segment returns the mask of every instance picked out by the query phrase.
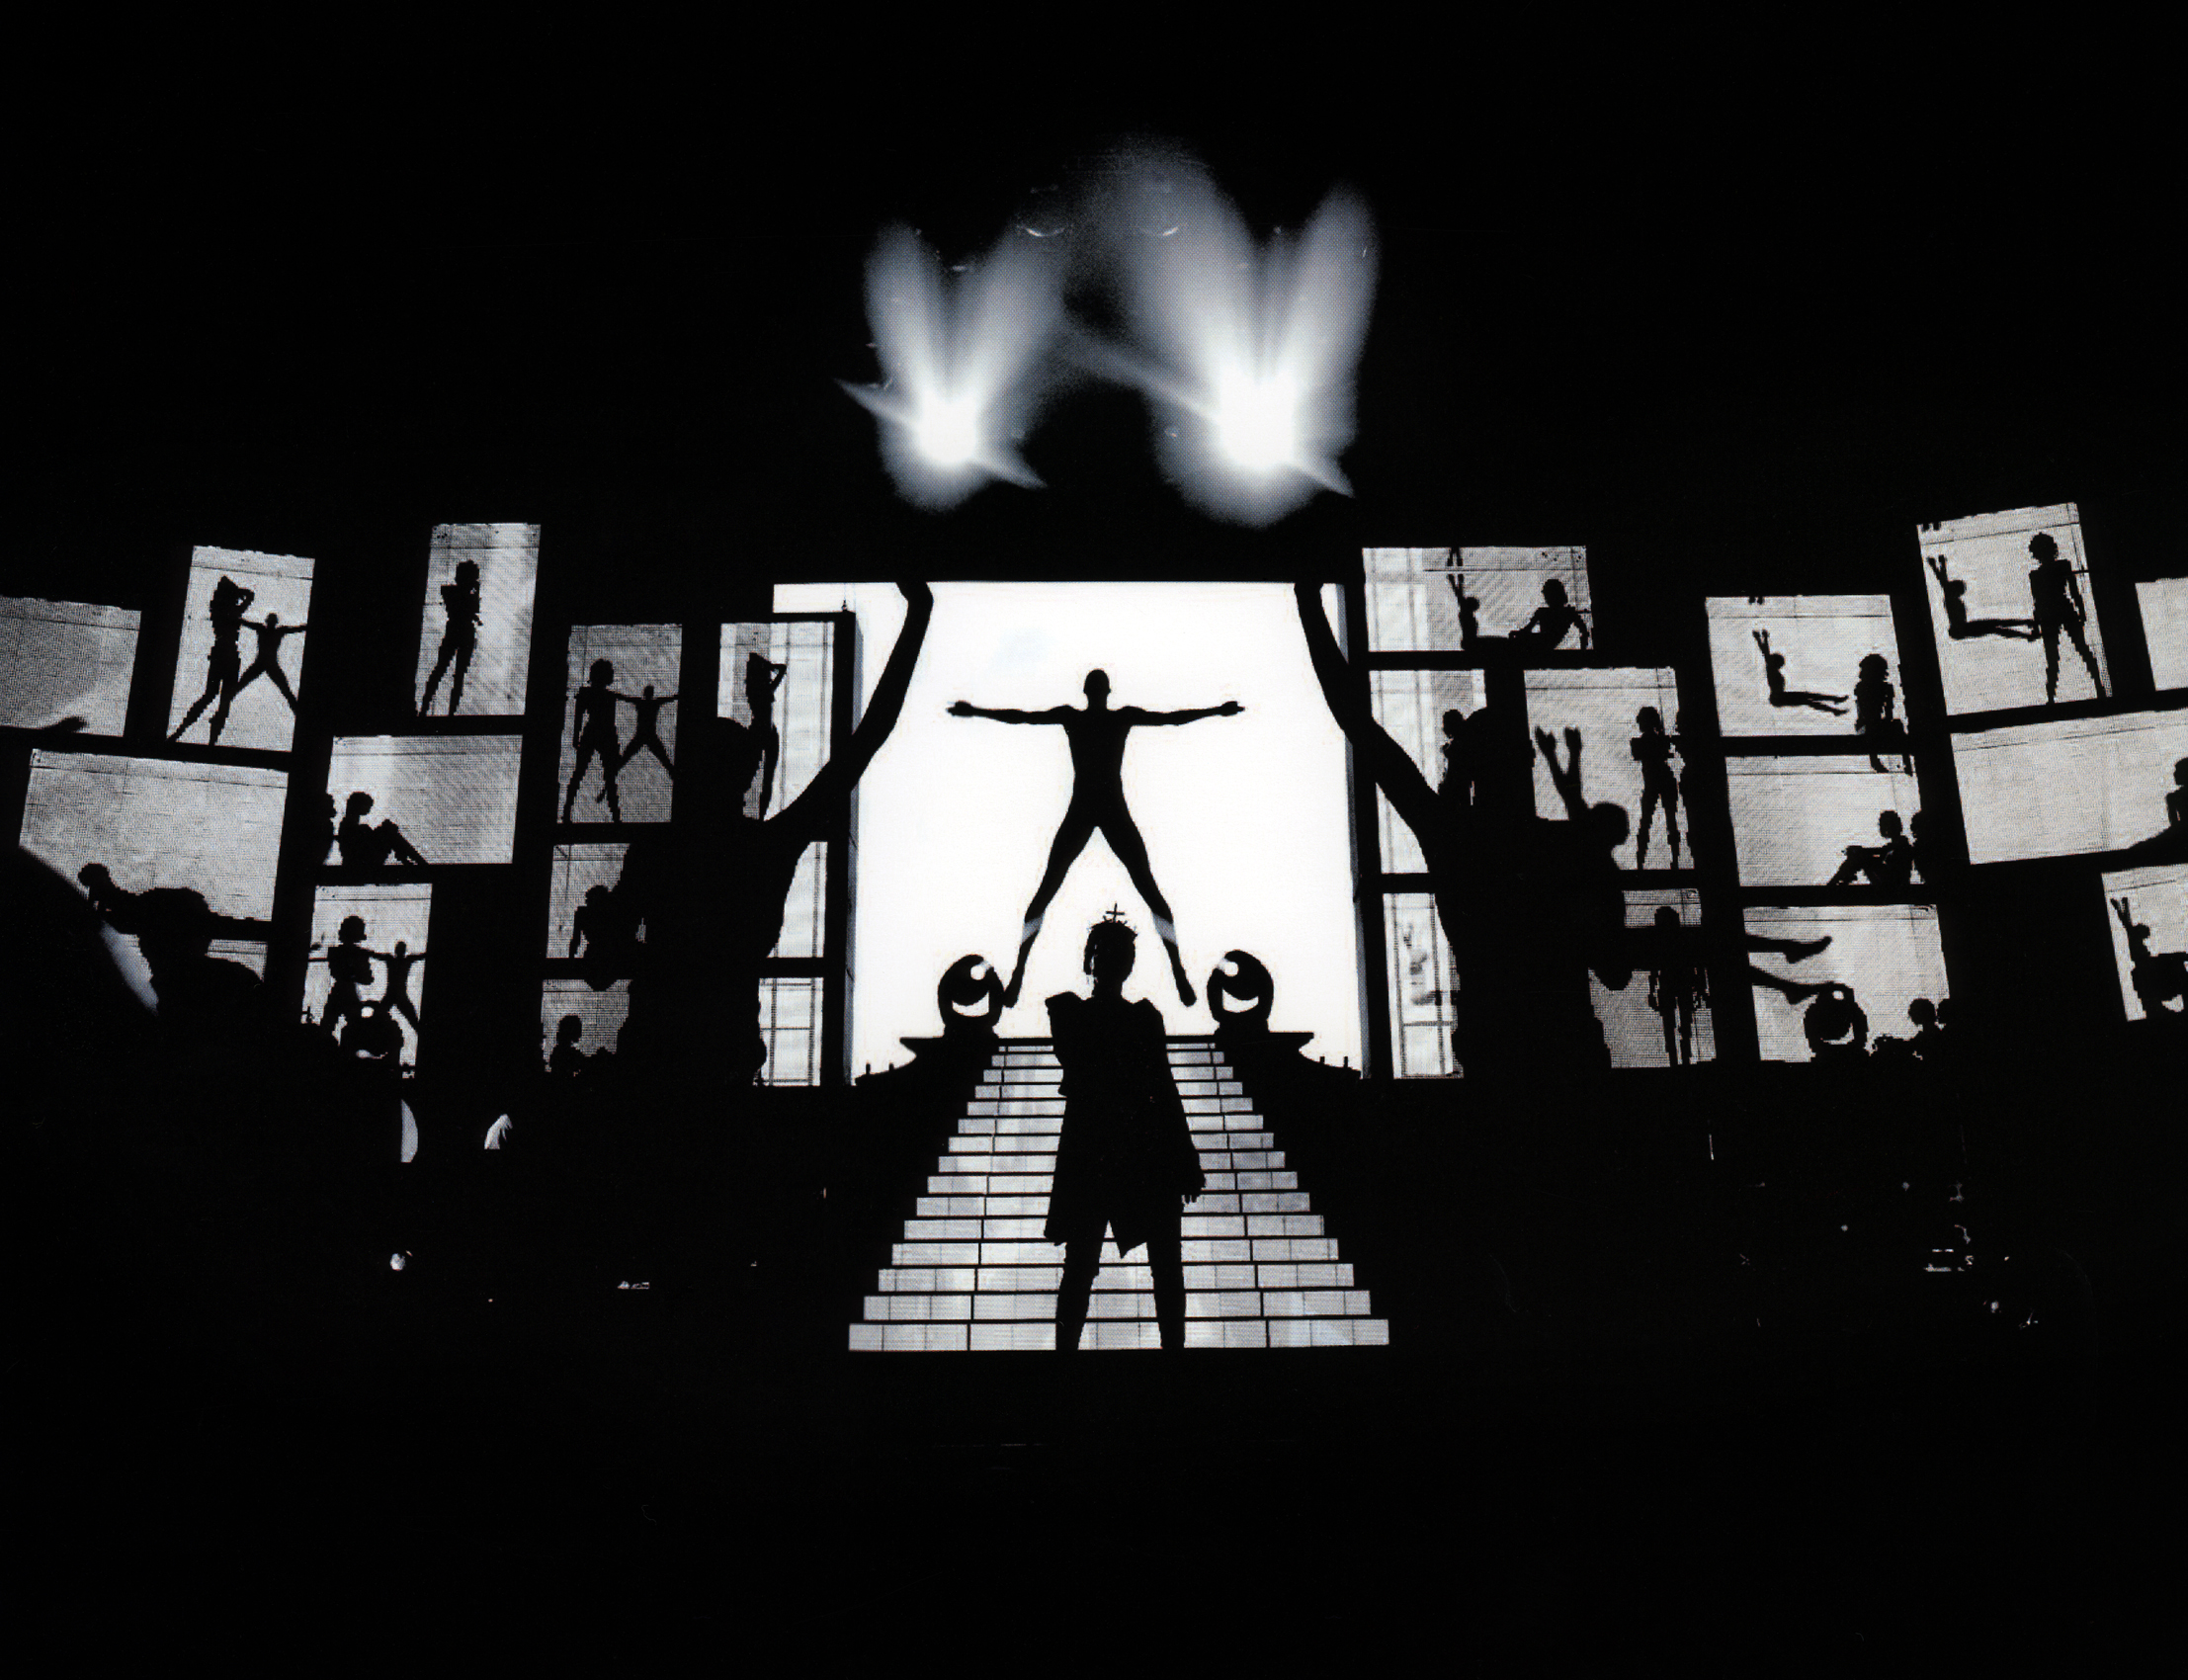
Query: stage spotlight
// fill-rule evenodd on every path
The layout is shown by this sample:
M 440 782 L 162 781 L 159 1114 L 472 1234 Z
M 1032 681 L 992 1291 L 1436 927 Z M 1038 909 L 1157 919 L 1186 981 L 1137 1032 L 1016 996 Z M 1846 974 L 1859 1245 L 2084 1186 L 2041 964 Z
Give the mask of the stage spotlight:
M 1059 314 L 1059 257 L 1016 231 L 980 263 L 964 265 L 947 279 L 937 259 L 909 230 L 897 228 L 883 236 L 867 271 L 869 318 L 884 378 L 879 387 L 844 384 L 845 390 L 880 418 L 884 463 L 900 493 L 920 506 L 953 507 L 994 477 L 1033 487 L 1040 483 L 1014 448 L 1039 394 L 1035 375 Z
M 1190 162 L 1143 160 L 1131 189 L 1120 197 L 1112 230 L 1123 262 L 1134 348 L 1096 347 L 1087 359 L 1100 371 L 1144 389 L 1158 406 L 1157 443 L 1166 469 L 1193 501 L 1217 516 L 1257 526 L 1274 522 L 1323 489 L 1351 493 L 1337 459 L 1353 437 L 1353 379 L 1372 302 L 1375 274 L 1374 233 L 1365 206 L 1341 192 L 1327 199 L 1302 233 L 1259 244 L 1212 181 Z

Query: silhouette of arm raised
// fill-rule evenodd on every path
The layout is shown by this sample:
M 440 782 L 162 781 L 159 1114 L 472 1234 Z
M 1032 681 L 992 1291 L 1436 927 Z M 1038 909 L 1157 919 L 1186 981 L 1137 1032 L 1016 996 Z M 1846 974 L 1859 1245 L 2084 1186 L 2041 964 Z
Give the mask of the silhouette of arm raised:
M 1295 592 L 1312 667 L 1330 712 L 1351 743 L 1360 751 L 1370 774 L 1398 814 L 1419 837 L 1433 836 L 1441 819 L 1438 798 L 1419 767 L 1374 718 L 1364 699 L 1353 691 L 1348 667 L 1323 613 L 1316 585 L 1302 583 Z
M 975 717 L 1015 724 L 1060 724 L 1070 708 L 1056 708 L 1036 712 L 1008 709 L 994 709 L 982 708 L 962 700 L 954 703 L 949 709 L 950 715 L 965 717 Z
M 1569 727 L 1563 730 L 1567 762 L 1561 768 L 1557 755 L 1555 739 L 1546 730 L 1536 729 L 1535 736 L 1538 746 L 1548 765 L 1555 786 L 1571 820 L 1583 822 L 1589 820 L 1589 811 L 1583 796 L 1580 764 L 1582 747 L 1578 729 Z
M 847 745 L 815 775 L 800 794 L 772 820 L 794 830 L 800 824 L 817 828 L 837 800 L 847 796 L 894 727 L 899 716 L 933 613 L 934 596 L 926 583 L 899 582 L 898 587 L 909 605 L 906 619 L 865 714 Z
M 1164 713 L 1143 711 L 1139 709 L 1122 709 L 1136 725 L 1183 724 L 1213 716 L 1234 716 L 1244 710 L 1237 702 L 1225 702 L 1219 706 Z

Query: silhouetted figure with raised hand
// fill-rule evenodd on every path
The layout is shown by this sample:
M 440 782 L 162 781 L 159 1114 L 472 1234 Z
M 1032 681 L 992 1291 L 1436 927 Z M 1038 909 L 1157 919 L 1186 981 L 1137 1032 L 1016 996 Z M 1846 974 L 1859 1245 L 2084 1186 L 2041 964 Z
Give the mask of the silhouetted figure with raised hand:
M 1045 1235 L 1066 1249 L 1056 1301 L 1055 1346 L 1060 1352 L 1077 1350 L 1100 1259 L 1105 1228 L 1113 1231 L 1121 1259 L 1143 1242 L 1147 1247 L 1160 1340 L 1166 1351 L 1183 1348 L 1185 1296 L 1180 1235 L 1183 1204 L 1201 1195 L 1206 1178 L 1169 1064 L 1163 1020 L 1151 1001 L 1125 1001 L 1121 991 L 1136 963 L 1136 934 L 1114 912 L 1089 932 L 1082 965 L 1093 980 L 1091 997 L 1062 992 L 1046 1000 L 1065 1103 Z
M 1039 935 L 1047 909 L 1080 852 L 1099 829 L 1154 916 L 1158 935 L 1167 950 L 1178 996 L 1190 1007 L 1197 998 L 1183 966 L 1170 908 L 1153 880 L 1145 845 L 1126 805 L 1121 773 L 1126 741 L 1133 727 L 1183 724 L 1209 717 L 1237 715 L 1243 709 L 1236 703 L 1166 713 L 1109 707 L 1110 684 L 1105 672 L 1096 669 L 1086 675 L 1084 708 L 1059 707 L 1041 712 L 984 709 L 960 700 L 949 708 L 952 716 L 986 718 L 1007 723 L 1056 725 L 1064 728 L 1075 772 L 1071 798 L 1052 847 L 1047 870 L 1025 914 L 1016 966 L 1005 992 L 1006 1004 L 1017 1002 L 1030 952 Z
M 446 616 L 445 631 L 419 709 L 420 718 L 427 716 L 444 673 L 452 673 L 448 714 L 453 716 L 458 712 L 467 671 L 475 652 L 481 610 L 481 584 L 477 561 L 466 559 L 457 562 L 454 582 L 439 586 Z
M 747 653 L 744 687 L 750 720 L 749 726 L 760 756 L 757 816 L 764 819 L 771 803 L 776 773 L 780 757 L 780 733 L 773 716 L 774 697 L 787 675 L 788 665 L 774 662 L 756 653 Z
M 343 818 L 335 833 L 345 867 L 379 870 L 387 866 L 390 858 L 405 868 L 426 868 L 426 862 L 391 819 L 374 825 L 366 819 L 376 803 L 371 794 L 356 790 L 348 798 Z
M 1924 556 L 1939 585 L 1947 618 L 1949 639 L 1960 640 L 1987 636 L 2035 640 L 2040 632 L 2035 620 L 1970 619 L 1966 603 L 1967 582 L 1950 578 L 1945 557 L 1940 554 Z
M 573 743 L 577 757 L 566 793 L 561 821 L 569 824 L 573 805 L 587 770 L 596 756 L 600 759 L 603 786 L 595 801 L 606 799 L 614 822 L 622 821 L 617 780 L 622 760 L 622 742 L 616 726 L 616 706 L 619 701 L 635 704 L 633 698 L 613 691 L 614 668 L 612 662 L 602 657 L 591 662 L 587 683 L 578 690 L 572 709 Z
M 368 929 L 362 917 L 353 914 L 344 918 L 339 927 L 337 944 L 320 956 L 311 956 L 308 961 L 324 961 L 328 966 L 330 985 L 318 1025 L 331 1036 L 336 1035 L 345 1023 L 357 1018 L 364 1004 L 363 989 L 371 984 L 373 976 L 372 961 L 380 955 L 362 945 Z
M 1681 838 L 1677 820 L 1680 787 L 1670 763 L 1677 744 L 1665 731 L 1658 709 L 1644 706 L 1637 714 L 1638 733 L 1631 742 L 1631 752 L 1641 767 L 1642 784 L 1641 813 L 1637 842 L 1637 868 L 1645 868 L 1651 818 L 1659 805 L 1662 809 L 1674 870 L 1680 868 Z
M 1457 602 L 1460 630 L 1460 643 L 1462 651 L 1473 651 L 1481 638 L 1478 623 L 1478 599 L 1466 593 L 1462 573 L 1455 570 L 1448 577 Z
M 2087 613 L 2071 563 L 2061 555 L 2057 543 L 2048 533 L 2039 533 L 2030 539 L 2029 551 L 2037 562 L 2029 574 L 2035 626 L 2045 645 L 2047 703 L 2056 704 L 2060 668 L 2059 637 L 2062 630 L 2072 643 L 2088 673 L 2098 700 L 2106 698 L 2099 667 L 2085 635 Z
M 1846 886 L 1865 880 L 1869 884 L 1895 889 L 1907 886 L 1918 857 L 1914 844 L 1905 834 L 1903 821 L 1894 809 L 1880 812 L 1876 822 L 1885 843 L 1879 846 L 1849 845 L 1844 850 L 1844 860 L 1825 884 L 1833 887 Z
M 1685 1066 L 1693 1062 L 1693 1028 L 1697 1011 L 1709 1002 L 1708 966 L 1697 957 L 1675 907 L 1660 904 L 1653 913 L 1654 940 L 1646 1002 L 1661 1020 L 1667 1065 Z
M 2133 919 L 2130 899 L 2123 897 L 2110 900 L 2128 941 L 2131 964 L 2130 982 L 2147 1017 L 2174 1012 L 2169 1006 L 2177 1001 L 2188 1007 L 2188 952 L 2153 953 L 2149 946 L 2150 928 Z
M 280 664 L 281 648 L 285 637 L 305 633 L 308 625 L 283 626 L 277 614 L 269 613 L 263 622 L 241 620 L 242 624 L 253 630 L 256 640 L 254 659 L 236 683 L 233 692 L 238 695 L 262 675 L 268 678 L 289 705 L 293 714 L 296 709 L 296 699 Z
M 205 690 L 191 706 L 169 739 L 177 742 L 209 705 L 218 702 L 209 731 L 209 743 L 216 745 L 238 689 L 240 672 L 239 633 L 244 622 L 243 615 L 255 598 L 255 591 L 239 586 L 224 574 L 216 581 L 208 611 L 213 630 Z
M 410 969 L 429 955 L 423 950 L 410 954 L 405 941 L 394 942 L 392 952 L 381 957 L 384 972 L 382 991 L 379 1002 L 384 1010 L 401 1015 L 409 1024 L 413 1034 L 419 1033 L 420 1025 L 415 1004 L 408 990 Z
M 1524 626 L 1510 633 L 1506 639 L 1512 646 L 1548 652 L 1556 649 L 1568 634 L 1577 632 L 1580 651 L 1586 651 L 1590 644 L 1590 631 L 1583 615 L 1569 604 L 1564 583 L 1552 577 L 1542 585 L 1543 606 L 1539 607 Z
M 659 737 L 657 726 L 660 710 L 678 700 L 676 694 L 655 698 L 652 684 L 644 685 L 639 696 L 629 701 L 633 709 L 632 732 L 628 746 L 623 750 L 617 769 L 618 775 L 641 749 L 650 750 L 670 779 L 674 780 L 674 767 Z M 596 802 L 608 796 L 611 780 L 596 796 Z
M 1843 715 L 1848 696 L 1788 689 L 1784 673 L 1785 655 L 1772 650 L 1768 630 L 1757 629 L 1751 633 L 1763 658 L 1769 704 L 1776 708 L 1804 707 L 1836 716 Z
M 1854 733 L 1868 737 L 1872 746 L 1870 765 L 1875 772 L 1890 773 L 1877 753 L 1899 751 L 1904 774 L 1913 775 L 1912 759 L 1905 754 L 1906 729 L 1896 711 L 1896 691 L 1890 678 L 1889 662 L 1882 654 L 1872 653 L 1861 658 L 1853 694 L 1856 709 Z

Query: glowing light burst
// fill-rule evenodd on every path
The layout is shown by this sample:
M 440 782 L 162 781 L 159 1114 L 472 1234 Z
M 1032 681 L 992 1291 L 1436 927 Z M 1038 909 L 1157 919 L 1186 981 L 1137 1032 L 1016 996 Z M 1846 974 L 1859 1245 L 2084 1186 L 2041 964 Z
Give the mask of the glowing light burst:
M 880 387 L 844 384 L 844 389 L 880 418 L 884 463 L 901 494 L 918 505 L 939 509 L 957 505 L 994 477 L 1037 488 L 1041 482 L 1020 458 L 1016 448 L 1038 391 L 1035 375 L 1060 315 L 1060 286 L 1053 261 L 1025 239 L 1007 237 L 986 259 L 947 278 L 935 256 L 906 228 L 884 233 L 868 267 L 868 312 L 884 379 Z
M 1212 182 L 1188 167 L 1150 169 L 1143 187 L 1158 196 L 1158 214 L 1128 229 L 1123 245 L 1130 311 L 1136 339 L 1157 360 L 1150 366 L 1117 352 L 1104 358 L 1108 372 L 1137 384 L 1167 410 L 1156 430 L 1162 461 L 1189 498 L 1220 517 L 1260 526 L 1281 517 L 1323 489 L 1351 493 L 1337 459 L 1353 437 L 1353 380 L 1372 303 L 1375 277 L 1374 228 L 1364 206 L 1347 194 L 1332 194 L 1298 237 L 1280 235 L 1263 249 Z

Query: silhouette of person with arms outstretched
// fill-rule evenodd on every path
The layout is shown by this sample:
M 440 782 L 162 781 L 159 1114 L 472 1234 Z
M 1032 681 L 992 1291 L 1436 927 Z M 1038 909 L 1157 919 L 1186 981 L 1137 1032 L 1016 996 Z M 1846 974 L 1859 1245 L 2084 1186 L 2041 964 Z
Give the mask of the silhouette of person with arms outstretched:
M 787 675 L 788 665 L 774 662 L 757 653 L 748 653 L 744 678 L 744 688 L 750 718 L 749 727 L 760 754 L 757 815 L 764 820 L 773 795 L 773 786 L 780 757 L 780 734 L 773 715 L 774 697 Z
M 1542 586 L 1543 604 L 1520 629 L 1513 630 L 1506 639 L 1514 646 L 1548 651 L 1556 649 L 1569 633 L 1577 632 L 1580 651 L 1586 651 L 1590 644 L 1590 632 L 1584 617 L 1568 601 L 1565 586 L 1558 578 L 1549 578 Z
M 1850 885 L 1863 879 L 1873 885 L 1894 889 L 1906 887 L 1918 861 L 1915 845 L 1905 832 L 1902 820 L 1896 810 L 1886 810 L 1878 814 L 1877 823 L 1884 842 L 1881 846 L 1849 845 L 1844 850 L 1843 862 L 1824 884 L 1834 887 Z
M 278 614 L 269 613 L 263 622 L 242 620 L 242 624 L 253 630 L 256 640 L 254 659 L 235 684 L 234 693 L 238 695 L 262 675 L 271 681 L 295 714 L 297 702 L 280 664 L 281 645 L 286 637 L 305 633 L 308 625 L 282 626 Z
M 2084 664 L 2099 701 L 2106 697 L 2098 666 L 2085 634 L 2087 613 L 2071 563 L 2061 554 L 2057 543 L 2048 533 L 2037 533 L 2030 541 L 2028 549 L 2037 562 L 2029 573 L 2034 622 L 2045 645 L 2047 703 L 2056 704 L 2060 668 L 2059 636 L 2064 630 Z
M 629 701 L 633 709 L 632 732 L 629 744 L 623 751 L 617 769 L 618 776 L 642 749 L 650 750 L 673 782 L 674 768 L 657 732 L 658 717 L 662 709 L 678 700 L 676 694 L 655 698 L 653 685 L 643 685 L 640 695 Z M 613 782 L 609 780 L 596 796 L 596 802 L 607 797 Z
M 1637 868 L 1645 868 L 1651 818 L 1660 805 L 1675 870 L 1680 867 L 1681 839 L 1677 816 L 1681 789 L 1670 764 L 1677 743 L 1665 732 L 1658 709 L 1644 706 L 1637 714 L 1638 733 L 1631 742 L 1631 750 L 1641 771 L 1642 788 L 1641 824 L 1637 839 Z
M 454 582 L 439 586 L 447 621 L 444 635 L 418 711 L 421 718 L 427 716 L 444 673 L 452 673 L 448 714 L 453 716 L 459 710 L 466 674 L 474 654 L 481 612 L 481 588 L 478 562 L 465 558 L 457 562 Z
M 1776 708 L 1804 707 L 1836 716 L 1843 715 L 1848 696 L 1788 689 L 1784 674 L 1785 656 L 1772 650 L 1768 630 L 1757 629 L 1751 632 L 1764 661 L 1769 704 Z
M 370 985 L 373 977 L 372 961 L 381 955 L 362 945 L 368 929 L 362 917 L 352 914 L 341 920 L 336 946 L 307 960 L 327 963 L 330 984 L 318 1025 L 331 1036 L 337 1035 L 345 1023 L 357 1019 L 364 1004 L 363 988 Z
M 1662 1025 L 1667 1065 L 1690 1065 L 1693 1060 L 1693 1025 L 1698 1009 L 1709 1002 L 1708 968 L 1695 955 L 1675 907 L 1660 904 L 1653 913 L 1654 944 L 1653 959 L 1648 977 L 1647 1005 L 1658 1014 Z
M 1906 730 L 1896 712 L 1896 691 L 1890 679 L 1889 663 L 1883 654 L 1873 653 L 1861 658 L 1853 694 L 1855 705 L 1855 733 L 1869 737 L 1873 748 L 1869 761 L 1874 772 L 1889 773 L 1877 752 L 1900 750 L 1903 772 L 1913 774 L 1911 758 L 1904 753 Z
M 1180 1235 L 1183 1204 L 1199 1197 L 1207 1182 L 1168 1061 L 1163 1020 L 1151 1001 L 1125 1001 L 1121 990 L 1136 962 L 1136 934 L 1114 911 L 1089 931 L 1082 966 L 1094 981 L 1090 997 L 1061 992 L 1046 1000 L 1065 1104 L 1044 1235 L 1066 1249 L 1056 1301 L 1056 1350 L 1077 1350 L 1100 1259 L 1105 1228 L 1113 1231 L 1121 1258 L 1146 1243 L 1160 1341 L 1165 1350 L 1183 1349 L 1185 1297 Z
M 1017 1001 L 1030 952 L 1039 934 L 1048 907 L 1080 852 L 1097 829 L 1102 832 L 1155 918 L 1157 932 L 1168 953 L 1178 996 L 1190 1007 L 1197 999 L 1179 952 L 1171 910 L 1153 880 L 1145 845 L 1126 805 L 1121 773 L 1126 740 L 1133 727 L 1183 724 L 1209 717 L 1236 715 L 1244 709 L 1237 703 L 1166 713 L 1109 707 L 1110 684 L 1105 672 L 1094 670 L 1084 680 L 1085 708 L 1056 707 L 1043 712 L 985 709 L 959 700 L 948 709 L 953 716 L 985 718 L 1012 724 L 1052 724 L 1064 728 L 1075 772 L 1071 798 L 1051 850 L 1047 870 L 1025 914 L 1017 964 L 1004 995 L 1007 1006 Z
M 566 793 L 561 821 L 569 824 L 576 797 L 587 771 L 596 755 L 600 758 L 603 784 L 600 797 L 608 803 L 613 822 L 621 823 L 621 812 L 617 779 L 622 759 L 621 742 L 616 725 L 616 703 L 622 701 L 634 704 L 632 698 L 613 691 L 614 665 L 607 658 L 599 658 L 589 666 L 588 681 L 575 696 L 572 716 L 576 761 Z
M 403 867 L 425 868 L 426 862 L 391 819 L 374 825 L 366 820 L 375 803 L 373 797 L 363 790 L 349 794 L 342 821 L 336 831 L 336 840 L 345 866 L 366 869 L 384 869 L 391 857 Z
M 382 991 L 379 1001 L 383 1009 L 400 1015 L 408 1022 L 413 1033 L 419 1032 L 420 1026 L 415 1004 L 408 991 L 410 968 L 427 958 L 426 950 L 410 953 L 405 941 L 394 942 L 392 952 L 381 957 L 384 972 Z
M 2131 964 L 2130 981 L 2147 1017 L 2173 1012 L 2167 1006 L 2177 999 L 2188 1005 L 2188 952 L 2152 953 L 2149 943 L 2150 928 L 2133 919 L 2130 899 L 2123 897 L 2110 900 L 2129 944 Z
M 1950 578 L 1945 555 L 1930 555 L 1924 557 L 1938 582 L 1947 619 L 1949 639 L 1961 640 L 1986 636 L 2035 640 L 2040 632 L 2035 620 L 1970 619 L 1966 602 L 1967 583 Z
M 218 702 L 209 730 L 209 742 L 216 745 L 240 683 L 239 633 L 244 622 L 243 615 L 255 598 L 255 591 L 236 584 L 223 574 L 213 588 L 208 613 L 214 630 L 205 690 L 189 709 L 169 739 L 177 742 L 210 703 Z

